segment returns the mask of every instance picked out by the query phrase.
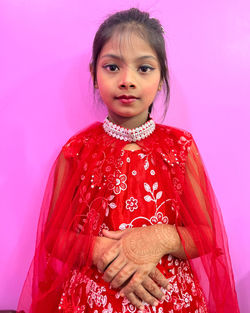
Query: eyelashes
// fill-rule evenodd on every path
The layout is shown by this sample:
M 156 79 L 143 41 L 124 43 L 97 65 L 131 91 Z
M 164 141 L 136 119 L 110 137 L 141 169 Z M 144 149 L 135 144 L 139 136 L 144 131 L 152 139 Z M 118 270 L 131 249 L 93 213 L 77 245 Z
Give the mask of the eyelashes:
M 144 65 L 140 66 L 137 68 L 143 70 L 140 72 L 144 73 L 148 73 L 154 70 L 155 68 L 152 67 L 147 65 Z M 119 67 L 115 64 L 106 64 L 108 65 L 104 65 L 103 68 L 107 69 L 110 72 L 116 72 L 118 71 L 114 69 L 119 69 Z

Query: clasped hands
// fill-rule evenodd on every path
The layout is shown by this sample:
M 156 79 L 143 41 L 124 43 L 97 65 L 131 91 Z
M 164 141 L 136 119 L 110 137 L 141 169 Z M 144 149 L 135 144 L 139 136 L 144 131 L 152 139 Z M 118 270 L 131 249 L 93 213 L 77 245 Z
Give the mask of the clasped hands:
M 145 227 L 130 228 L 123 231 L 113 231 L 103 230 L 104 237 L 96 237 L 93 254 L 93 264 L 97 267 L 98 271 L 104 273 L 103 278 L 106 282 L 110 282 L 110 287 L 115 289 L 120 288 L 120 295 L 125 297 L 135 306 L 141 310 L 145 309 L 142 301 L 155 306 L 158 305 L 158 300 L 164 300 L 164 295 L 159 286 L 168 289 L 168 281 L 162 273 L 156 267 L 162 257 L 166 254 L 171 253 L 171 239 L 168 244 L 162 223 Z

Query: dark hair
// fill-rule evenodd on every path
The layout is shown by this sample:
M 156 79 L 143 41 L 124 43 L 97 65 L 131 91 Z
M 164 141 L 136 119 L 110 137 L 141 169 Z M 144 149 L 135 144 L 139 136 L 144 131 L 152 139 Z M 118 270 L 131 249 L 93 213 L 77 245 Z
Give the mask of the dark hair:
M 100 26 L 96 34 L 93 43 L 91 64 L 93 75 L 93 84 L 95 87 L 97 75 L 96 71 L 98 58 L 103 47 L 115 32 L 123 33 L 126 31 L 136 32 L 140 37 L 147 41 L 156 53 L 160 64 L 161 71 L 161 80 L 163 83 L 163 87 L 165 94 L 165 104 L 164 117 L 167 112 L 170 94 L 169 77 L 169 73 L 166 53 L 164 36 L 163 38 L 164 31 L 158 19 L 152 18 L 149 17 L 149 13 L 143 12 L 136 8 L 131 8 L 131 9 L 118 12 L 109 16 Z M 153 103 L 149 106 L 149 114 L 152 111 Z

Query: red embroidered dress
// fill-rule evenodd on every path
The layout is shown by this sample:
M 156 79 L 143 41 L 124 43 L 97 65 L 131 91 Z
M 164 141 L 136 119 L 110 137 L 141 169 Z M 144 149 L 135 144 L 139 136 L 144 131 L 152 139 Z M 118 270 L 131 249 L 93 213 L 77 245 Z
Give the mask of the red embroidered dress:
M 94 236 L 100 236 L 103 228 L 111 230 L 123 230 L 127 228 L 146 226 L 161 223 L 175 225 L 187 255 L 187 260 L 177 259 L 171 255 L 164 256 L 158 265 L 159 270 L 169 279 L 171 287 L 169 291 L 162 289 L 167 297 L 156 307 L 145 304 L 145 312 L 225 313 L 239 312 L 226 236 L 218 205 L 196 145 L 192 136 L 189 132 L 172 127 L 156 124 L 156 128 L 152 134 L 136 143 L 140 146 L 141 150 L 129 151 L 123 149 L 127 142 L 110 136 L 105 132 L 101 123 L 96 123 L 72 137 L 63 147 L 51 171 L 46 190 L 41 212 L 35 256 L 19 304 L 19 309 L 26 309 L 26 313 L 51 312 L 75 313 L 80 312 L 106 313 L 137 312 L 136 308 L 125 298 L 120 297 L 119 290 L 110 289 L 109 284 L 103 281 L 102 276 L 91 263 L 92 241 Z M 191 235 L 200 256 L 191 260 L 186 249 L 190 239 Z M 26 296 L 31 276 L 33 280 L 32 289 L 32 302 Z

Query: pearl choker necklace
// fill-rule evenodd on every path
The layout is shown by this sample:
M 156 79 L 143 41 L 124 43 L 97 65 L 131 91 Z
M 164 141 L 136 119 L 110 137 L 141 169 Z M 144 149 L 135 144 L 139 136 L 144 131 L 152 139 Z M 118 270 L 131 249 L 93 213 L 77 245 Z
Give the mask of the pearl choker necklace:
M 128 129 L 120 126 L 110 121 L 109 121 L 107 117 L 104 121 L 103 126 L 105 132 L 109 135 L 118 139 L 131 142 L 135 142 L 143 139 L 147 137 L 152 134 L 155 129 L 155 123 L 152 118 L 145 123 L 141 126 L 133 129 Z

